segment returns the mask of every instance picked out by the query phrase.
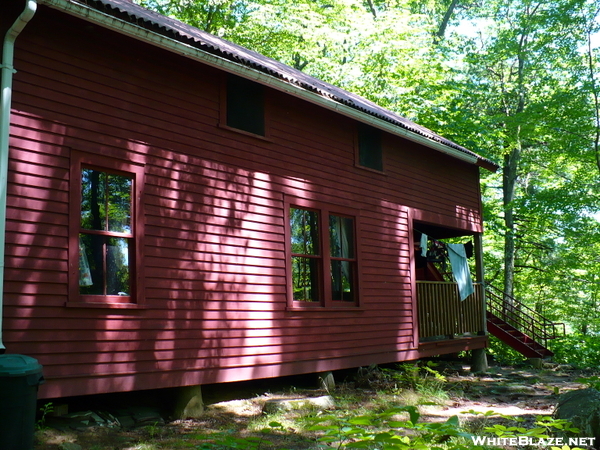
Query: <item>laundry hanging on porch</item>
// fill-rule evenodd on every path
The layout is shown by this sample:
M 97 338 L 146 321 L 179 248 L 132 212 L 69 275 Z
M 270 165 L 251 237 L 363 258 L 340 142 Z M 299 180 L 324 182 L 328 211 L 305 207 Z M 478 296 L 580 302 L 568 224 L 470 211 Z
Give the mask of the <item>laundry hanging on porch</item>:
M 458 285 L 460 299 L 464 300 L 474 292 L 474 288 L 467 260 L 467 257 L 464 244 L 447 244 L 448 253 L 453 275 Z
M 422 233 L 421 234 L 420 243 L 421 251 L 421 255 L 422 257 L 426 257 L 427 256 L 428 242 L 428 237 L 426 234 Z
M 93 285 L 93 283 L 90 269 L 86 252 L 85 245 L 80 238 L 79 247 L 79 285 L 84 287 Z

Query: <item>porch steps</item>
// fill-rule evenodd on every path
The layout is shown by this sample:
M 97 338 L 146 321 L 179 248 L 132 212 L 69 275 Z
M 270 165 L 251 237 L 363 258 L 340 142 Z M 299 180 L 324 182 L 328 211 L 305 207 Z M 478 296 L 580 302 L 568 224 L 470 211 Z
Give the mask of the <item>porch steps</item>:
M 517 351 L 527 358 L 546 358 L 554 356 L 553 352 L 525 334 L 491 313 L 487 311 L 487 323 L 488 331 L 497 338 Z
M 488 285 L 486 289 L 487 305 L 487 324 L 488 332 L 523 355 L 528 358 L 548 358 L 555 354 L 546 346 L 549 340 L 565 334 L 565 324 L 553 322 L 521 302 L 505 294 L 500 290 Z

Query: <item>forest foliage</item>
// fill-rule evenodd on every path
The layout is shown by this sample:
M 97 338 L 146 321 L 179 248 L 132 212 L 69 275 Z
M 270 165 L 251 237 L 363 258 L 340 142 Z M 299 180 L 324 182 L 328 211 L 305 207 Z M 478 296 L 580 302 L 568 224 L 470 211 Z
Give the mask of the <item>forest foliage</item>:
M 552 319 L 567 323 L 572 338 L 556 347 L 587 346 L 600 331 L 600 143 L 600 3 L 592 0 L 297 0 L 136 0 L 138 3 L 276 59 L 316 77 L 359 94 L 424 126 L 500 164 L 498 173 L 481 172 L 485 214 L 486 281 L 504 289 Z M 587 363 L 599 364 L 598 356 Z

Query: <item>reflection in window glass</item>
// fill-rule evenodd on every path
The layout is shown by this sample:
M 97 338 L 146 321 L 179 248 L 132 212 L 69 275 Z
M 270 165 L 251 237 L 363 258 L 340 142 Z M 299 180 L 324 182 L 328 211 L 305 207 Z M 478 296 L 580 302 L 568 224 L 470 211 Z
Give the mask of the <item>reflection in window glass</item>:
M 300 209 L 291 208 L 290 213 L 290 223 L 291 235 L 292 253 L 306 255 L 319 255 L 319 240 L 318 217 L 318 212 Z
M 353 219 L 331 215 L 329 217 L 330 247 L 331 257 L 350 258 L 354 258 L 354 228 Z
M 319 277 L 319 267 L 320 262 L 319 259 L 293 256 L 292 263 L 293 299 L 297 301 L 312 302 L 316 302 L 320 301 Z
M 354 281 L 353 266 L 352 262 L 348 261 L 332 260 L 331 265 L 332 301 L 347 301 L 351 302 L 355 300 L 354 295 Z
M 347 301 L 351 302 L 355 300 L 355 293 L 354 270 L 355 264 L 354 260 L 355 256 L 354 243 L 354 220 L 350 218 L 331 215 L 329 217 L 329 238 L 331 262 L 331 278 L 332 300 L 337 301 Z
M 108 295 L 129 296 L 131 291 L 130 284 L 130 270 L 129 262 L 130 256 L 129 239 L 112 237 L 93 234 L 80 234 L 80 293 L 90 295 Z
M 81 227 L 90 230 L 106 230 L 106 180 L 107 174 L 105 173 L 90 169 L 83 169 L 81 176 Z
M 320 301 L 320 270 L 321 262 L 319 246 L 319 228 L 318 224 L 319 218 L 318 212 L 295 208 L 290 208 L 290 228 L 292 256 L 292 275 L 293 299 L 299 301 L 312 302 L 316 302 Z
M 130 295 L 129 259 L 129 239 L 112 237 L 107 239 L 106 246 L 106 256 L 107 266 L 106 273 L 107 281 L 106 285 L 107 295 L 118 295 L 123 296 Z
M 108 175 L 107 185 L 109 186 L 108 205 L 108 231 L 129 233 L 131 230 L 132 179 L 123 176 L 113 175 Z
M 85 167 L 82 171 L 81 227 L 90 230 L 100 230 L 114 232 L 130 233 L 131 228 L 131 205 L 132 179 L 121 175 L 110 174 Z

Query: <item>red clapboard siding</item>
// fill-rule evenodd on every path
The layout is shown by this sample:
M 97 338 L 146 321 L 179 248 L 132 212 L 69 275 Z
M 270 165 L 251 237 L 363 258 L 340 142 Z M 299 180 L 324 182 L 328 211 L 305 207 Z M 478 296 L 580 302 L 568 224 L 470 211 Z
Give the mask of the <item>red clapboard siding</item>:
M 355 166 L 354 121 L 267 88 L 267 139 L 257 138 L 219 126 L 223 72 L 95 27 L 92 31 L 73 18 L 40 6 L 37 22 L 26 28 L 17 43 L 14 84 L 7 231 L 4 340 L 11 353 L 25 353 L 40 359 L 48 382 L 39 389 L 41 398 L 210 383 L 337 369 L 420 357 L 414 335 L 410 208 L 439 216 L 441 225 L 477 231 L 482 227 L 477 168 L 395 136 L 384 137 L 385 173 L 379 174 Z M 71 151 L 95 153 L 144 166 L 144 308 L 133 310 L 70 307 L 68 254 Z M 285 201 L 292 196 L 358 212 L 361 282 L 360 309 L 287 311 L 288 264 L 286 260 Z

